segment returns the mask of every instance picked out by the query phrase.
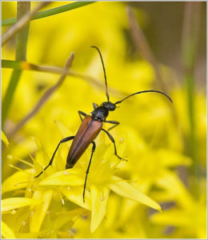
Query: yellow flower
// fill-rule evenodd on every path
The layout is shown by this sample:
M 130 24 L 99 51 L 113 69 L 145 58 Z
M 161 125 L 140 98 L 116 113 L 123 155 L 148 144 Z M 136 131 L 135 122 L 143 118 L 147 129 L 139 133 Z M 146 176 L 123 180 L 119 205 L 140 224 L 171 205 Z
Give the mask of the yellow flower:
M 9 142 L 6 136 L 2 130 L 1 132 L 1 139 L 6 145 L 7 147 L 9 144 Z
M 37 179 L 39 182 L 37 187 L 43 191 L 48 190 L 55 189 L 65 196 L 69 200 L 86 209 L 91 211 L 91 231 L 94 232 L 100 224 L 106 213 L 106 208 L 108 201 L 110 190 L 122 196 L 141 203 L 158 210 L 161 210 L 160 206 L 154 201 L 143 193 L 136 187 L 132 184 L 125 180 L 119 177 L 115 176 L 115 166 L 119 163 L 117 159 L 111 150 L 110 145 L 107 149 L 104 156 L 101 155 L 101 153 L 106 146 L 105 144 L 101 144 L 98 148 L 98 152 L 94 156 L 88 177 L 87 187 L 86 194 L 86 200 L 87 201 L 83 202 L 83 188 L 85 176 L 85 172 L 87 168 L 88 161 L 83 162 L 81 158 L 73 169 L 69 169 L 57 172 L 48 176 L 49 173 L 47 169 L 43 176 Z M 59 129 L 62 131 L 66 128 L 58 121 Z M 57 157 L 55 160 L 55 162 L 63 161 Z M 53 171 L 56 163 L 53 164 Z M 109 160 L 105 159 L 106 155 Z

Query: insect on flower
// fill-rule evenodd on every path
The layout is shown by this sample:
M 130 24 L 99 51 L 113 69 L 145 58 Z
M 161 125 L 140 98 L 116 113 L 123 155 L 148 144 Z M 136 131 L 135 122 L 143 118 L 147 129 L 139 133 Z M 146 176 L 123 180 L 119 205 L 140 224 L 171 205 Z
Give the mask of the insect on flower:
M 70 136 L 65 138 L 60 141 L 55 150 L 48 165 L 38 174 L 35 178 L 39 177 L 53 162 L 56 153 L 58 149 L 61 144 L 68 141 L 73 140 L 72 144 L 69 151 L 67 158 L 66 169 L 73 168 L 73 167 L 82 155 L 86 150 L 91 143 L 92 147 L 90 159 L 87 169 L 84 183 L 83 194 L 83 200 L 85 203 L 85 192 L 87 183 L 87 179 L 92 159 L 94 152 L 96 148 L 95 139 L 101 130 L 105 132 L 114 145 L 114 151 L 116 156 L 120 159 L 122 159 L 117 153 L 116 143 L 113 137 L 108 131 L 112 129 L 120 123 L 116 121 L 111 121 L 106 120 L 110 111 L 114 111 L 117 107 L 117 105 L 121 103 L 125 100 L 135 95 L 143 93 L 153 92 L 162 94 L 168 98 L 172 102 L 171 98 L 163 92 L 155 90 L 147 90 L 136 92 L 128 96 L 121 100 L 114 103 L 110 102 L 108 91 L 106 72 L 105 70 L 104 63 L 100 50 L 95 46 L 91 46 L 98 51 L 101 60 L 104 73 L 105 84 L 105 88 L 107 100 L 108 101 L 104 102 L 99 106 L 93 102 L 93 106 L 94 110 L 91 112 L 91 116 L 81 111 L 78 111 L 82 123 L 77 132 L 75 136 Z M 107 130 L 103 129 L 103 122 L 114 125 Z

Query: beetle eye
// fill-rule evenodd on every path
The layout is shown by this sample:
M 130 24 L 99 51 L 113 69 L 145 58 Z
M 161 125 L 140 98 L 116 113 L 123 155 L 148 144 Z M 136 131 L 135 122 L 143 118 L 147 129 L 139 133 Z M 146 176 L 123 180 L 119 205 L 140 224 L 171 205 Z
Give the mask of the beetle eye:
M 110 108 L 110 110 L 115 110 L 116 107 L 113 105 L 111 105 Z

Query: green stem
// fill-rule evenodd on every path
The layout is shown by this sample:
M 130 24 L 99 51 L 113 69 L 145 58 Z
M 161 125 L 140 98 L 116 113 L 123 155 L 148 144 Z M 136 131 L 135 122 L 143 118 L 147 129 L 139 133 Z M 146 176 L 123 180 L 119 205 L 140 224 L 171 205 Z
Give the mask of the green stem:
M 182 48 L 183 52 L 182 53 L 184 69 L 184 81 L 187 93 L 187 106 L 189 119 L 189 123 L 190 129 L 188 137 L 188 146 L 189 154 L 193 161 L 193 163 L 190 169 L 191 176 L 193 177 L 192 186 L 192 192 L 194 197 L 197 198 L 199 194 L 198 182 L 199 180 L 199 169 L 198 160 L 196 156 L 197 143 L 196 138 L 195 128 L 196 122 L 194 108 L 195 110 L 195 81 L 194 74 L 195 66 L 197 55 L 198 41 L 200 21 L 200 17 L 201 3 L 195 3 L 187 2 L 185 5 L 185 13 L 183 35 L 182 44 Z
M 50 16 L 61 13 L 75 9 L 81 7 L 88 5 L 92 3 L 94 3 L 94 1 L 89 1 L 91 2 L 77 2 L 69 4 L 59 7 L 51 9 L 37 13 L 32 19 L 33 20 L 42 18 Z M 16 23 L 16 18 L 10 18 L 12 19 L 8 19 L 2 20 L 2 26 L 6 26 L 11 25 L 15 23 Z
M 3 125 L 7 117 L 13 98 L 16 89 L 21 76 L 22 70 L 14 70 L 11 77 L 5 96 L 3 100 L 2 109 L 2 125 Z M 25 61 L 26 59 L 26 55 L 27 45 L 29 30 L 29 24 L 23 28 L 17 33 L 16 38 L 16 60 L 20 60 Z M 30 7 L 31 3 L 29 2 L 18 2 L 17 5 L 17 18 L 18 20 L 29 11 L 30 11 Z
M 26 60 L 27 43 L 28 39 L 29 29 L 29 24 L 28 24 L 17 34 L 16 41 L 16 60 Z M 30 11 L 30 2 L 24 2 L 26 3 L 21 2 L 18 2 L 17 5 L 17 19 L 19 19 L 28 12 Z

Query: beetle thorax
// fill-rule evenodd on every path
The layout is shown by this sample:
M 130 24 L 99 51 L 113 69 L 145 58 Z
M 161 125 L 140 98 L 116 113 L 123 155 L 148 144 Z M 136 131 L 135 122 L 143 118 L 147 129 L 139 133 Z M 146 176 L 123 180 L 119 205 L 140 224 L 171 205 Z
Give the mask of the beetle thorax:
M 109 111 L 114 111 L 116 109 L 116 105 L 115 104 L 110 102 L 110 101 L 106 102 L 103 102 L 102 105 L 94 109 L 93 113 L 92 111 L 92 116 L 94 120 L 102 121 L 106 121 L 105 120 L 109 113 Z
M 92 112 L 92 116 L 94 120 L 103 121 L 105 121 L 106 117 L 108 116 L 109 110 L 103 106 L 101 106 L 97 108 Z

